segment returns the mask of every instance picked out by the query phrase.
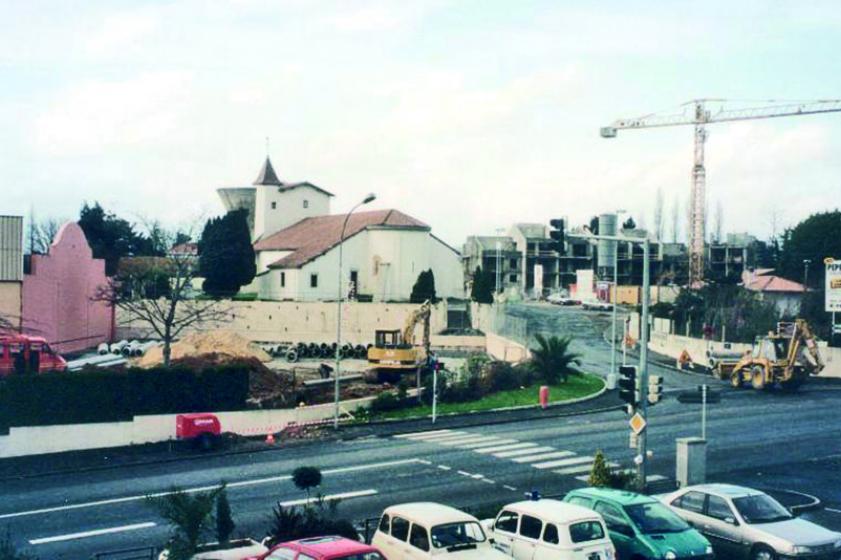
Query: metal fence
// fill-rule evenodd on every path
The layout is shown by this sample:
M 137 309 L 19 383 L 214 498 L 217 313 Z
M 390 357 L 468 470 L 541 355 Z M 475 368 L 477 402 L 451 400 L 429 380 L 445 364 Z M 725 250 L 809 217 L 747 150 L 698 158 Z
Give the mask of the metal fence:
M 141 547 L 139 548 L 123 549 L 96 553 L 92 555 L 91 560 L 156 560 L 160 550 L 156 547 Z

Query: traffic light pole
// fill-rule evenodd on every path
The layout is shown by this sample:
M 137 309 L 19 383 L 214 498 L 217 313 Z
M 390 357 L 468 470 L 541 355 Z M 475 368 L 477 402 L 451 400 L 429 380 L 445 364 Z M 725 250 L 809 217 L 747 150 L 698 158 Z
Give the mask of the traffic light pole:
M 650 242 L 646 236 L 643 243 L 643 258 L 644 262 L 643 273 L 643 287 L 641 321 L 639 379 L 641 396 L 639 413 L 647 421 L 649 375 L 648 368 L 649 318 L 650 296 Z M 638 476 L 641 489 L 645 489 L 647 482 L 646 466 L 647 460 L 647 428 L 640 433 L 638 440 Z
M 568 237 L 595 240 L 602 240 L 643 244 L 643 270 L 642 303 L 640 333 L 640 358 L 638 375 L 640 399 L 638 412 L 647 423 L 647 415 L 649 382 L 648 361 L 650 290 L 650 242 L 648 238 L 640 239 L 621 236 L 596 235 L 589 233 L 585 234 L 567 234 Z M 647 482 L 646 474 L 647 450 L 647 427 L 639 434 L 637 446 L 637 456 L 636 461 L 640 487 L 644 489 Z

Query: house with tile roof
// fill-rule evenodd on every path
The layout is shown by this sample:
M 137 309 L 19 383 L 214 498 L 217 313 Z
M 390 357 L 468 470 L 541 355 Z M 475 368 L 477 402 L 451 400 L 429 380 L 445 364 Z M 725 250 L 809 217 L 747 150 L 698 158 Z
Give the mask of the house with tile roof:
M 771 302 L 775 305 L 780 316 L 795 316 L 799 313 L 802 299 L 805 289 L 803 284 L 780 277 L 773 274 L 774 269 L 756 269 L 743 272 L 742 277 L 743 284 L 746 289 L 758 293 L 762 300 Z
M 342 244 L 343 258 L 343 279 L 338 278 L 339 247 L 346 214 L 330 214 L 331 193 L 308 182 L 290 183 L 280 181 L 268 157 L 252 187 L 228 187 L 217 190 L 227 210 L 246 208 L 253 219 L 250 223 L 257 262 L 257 275 L 250 289 L 259 293 L 260 299 L 303 301 L 336 300 L 341 282 L 343 297 L 355 297 L 381 301 L 407 301 L 420 272 L 431 269 L 434 273 L 438 297 L 464 297 L 461 257 L 458 252 L 433 234 L 429 225 L 398 210 L 390 209 L 354 212 L 348 219 Z

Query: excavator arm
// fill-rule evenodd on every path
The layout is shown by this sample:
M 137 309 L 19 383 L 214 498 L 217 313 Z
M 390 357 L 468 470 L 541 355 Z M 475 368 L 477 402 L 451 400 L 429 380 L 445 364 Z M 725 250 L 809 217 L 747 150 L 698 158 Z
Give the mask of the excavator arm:
M 417 324 L 423 321 L 425 326 L 424 335 L 424 347 L 428 346 L 429 332 L 429 322 L 432 304 L 428 299 L 407 318 L 403 332 L 403 343 L 409 345 L 414 345 L 414 334 Z

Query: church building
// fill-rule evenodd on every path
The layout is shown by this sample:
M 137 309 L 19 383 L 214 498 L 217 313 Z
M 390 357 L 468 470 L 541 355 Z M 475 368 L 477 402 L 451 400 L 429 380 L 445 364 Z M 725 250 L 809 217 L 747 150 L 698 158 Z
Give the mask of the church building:
M 309 182 L 281 182 L 268 157 L 252 186 L 219 188 L 218 193 L 227 210 L 247 208 L 257 262 L 257 276 L 251 289 L 258 292 L 261 299 L 302 301 L 337 300 L 341 283 L 343 296 L 372 301 L 407 301 L 420 272 L 430 269 L 434 272 L 437 297 L 464 298 L 461 258 L 460 253 L 432 234 L 431 227 L 419 220 L 395 209 L 368 210 L 363 206 L 348 217 L 343 239 L 342 232 L 347 214 L 330 214 L 332 193 Z M 342 279 L 338 278 L 340 241 L 343 253 Z

